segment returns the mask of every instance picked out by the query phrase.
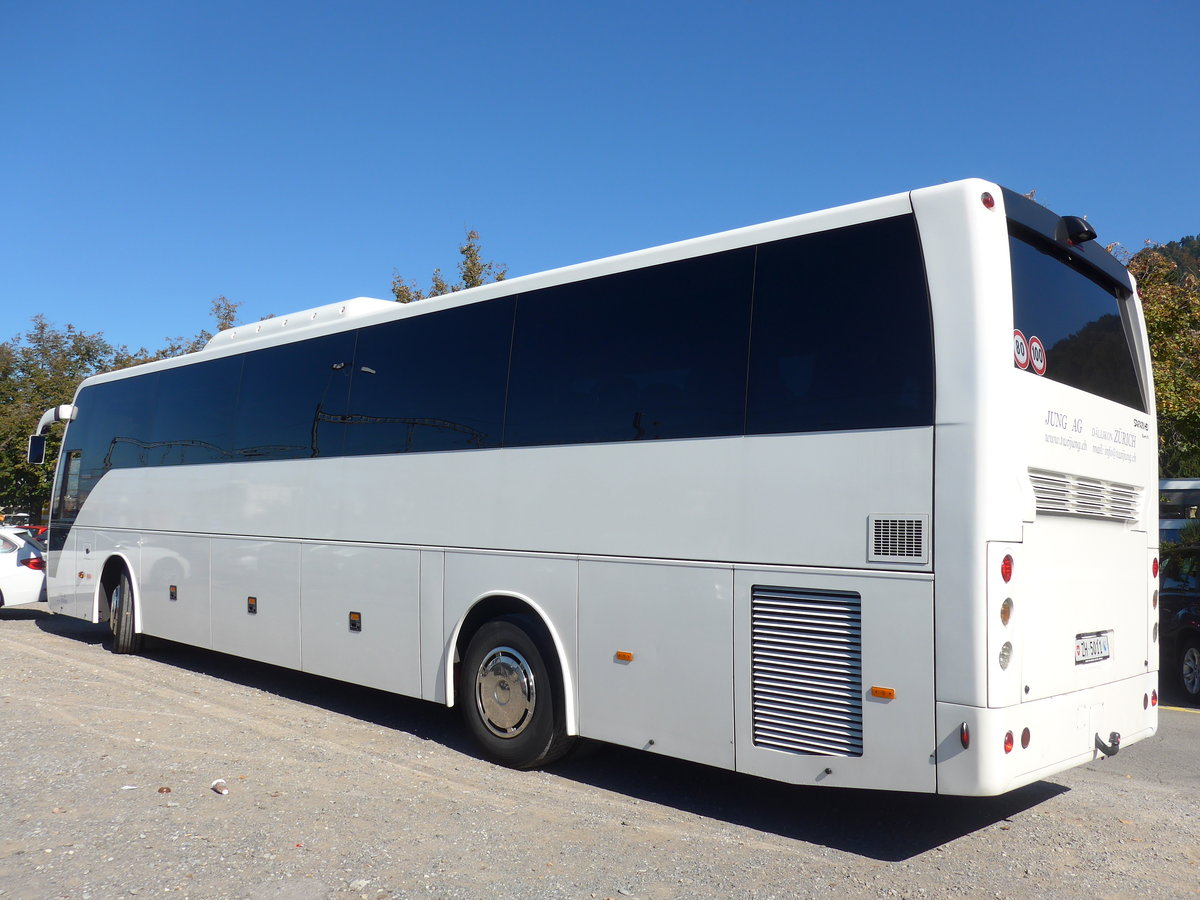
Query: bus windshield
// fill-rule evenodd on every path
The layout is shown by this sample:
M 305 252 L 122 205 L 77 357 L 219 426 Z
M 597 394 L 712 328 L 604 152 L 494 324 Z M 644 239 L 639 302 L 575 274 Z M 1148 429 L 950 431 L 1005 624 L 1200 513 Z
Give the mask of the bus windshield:
M 1009 238 L 1014 297 L 1014 325 L 1029 344 L 1028 366 L 1021 366 L 1020 353 L 1016 365 L 1028 371 L 1145 412 L 1145 406 L 1121 313 L 1121 299 L 1129 292 L 1082 264 L 1058 247 L 1022 234 L 1012 234 Z

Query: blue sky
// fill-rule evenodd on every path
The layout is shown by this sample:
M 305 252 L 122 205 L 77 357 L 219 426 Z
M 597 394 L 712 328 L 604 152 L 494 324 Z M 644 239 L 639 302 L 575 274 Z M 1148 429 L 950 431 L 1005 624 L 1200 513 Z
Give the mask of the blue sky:
M 35 312 L 130 345 L 156 346 L 209 325 L 208 303 L 219 294 L 238 302 L 247 321 L 362 295 L 388 297 L 393 268 L 425 284 L 435 265 L 451 272 L 465 228 L 480 230 L 485 253 L 517 275 L 968 176 L 990 178 L 1036 197 L 1059 213 L 1087 215 L 1102 239 L 1132 248 L 1200 232 L 1200 111 L 1195 106 L 1200 7 L 1194 0 L 970 3 L 643 2 L 567 3 L 292 2 L 0 0 L 0 302 L 3 340 L 23 330 Z

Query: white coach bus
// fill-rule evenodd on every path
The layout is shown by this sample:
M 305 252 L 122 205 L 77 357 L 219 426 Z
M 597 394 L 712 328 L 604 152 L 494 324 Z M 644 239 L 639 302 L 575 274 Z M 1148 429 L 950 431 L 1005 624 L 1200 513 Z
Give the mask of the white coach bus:
M 49 602 L 54 612 L 110 623 L 116 652 L 135 652 L 146 634 L 458 707 L 489 758 L 519 768 L 551 762 L 579 735 L 796 784 L 984 795 L 1007 791 L 1153 735 L 1158 723 L 1156 429 L 1147 337 L 1134 283 L 1081 218 L 1059 216 L 996 184 L 969 179 L 466 290 L 411 305 L 361 298 L 223 331 L 200 352 L 86 379 L 70 405 L 48 410 L 38 431 L 67 420 L 52 502 Z

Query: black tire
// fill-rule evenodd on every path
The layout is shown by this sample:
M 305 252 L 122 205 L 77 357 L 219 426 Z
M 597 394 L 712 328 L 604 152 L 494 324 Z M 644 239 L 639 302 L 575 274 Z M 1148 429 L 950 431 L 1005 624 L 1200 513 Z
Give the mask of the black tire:
M 1194 704 L 1200 703 L 1200 637 L 1190 636 L 1184 638 L 1181 642 L 1178 667 L 1179 682 L 1183 689 L 1185 696 Z
M 109 587 L 108 592 L 110 629 L 113 635 L 112 652 L 119 654 L 133 654 L 141 651 L 143 643 L 143 636 L 135 631 L 132 584 L 127 570 L 122 567 L 116 582 Z
M 528 617 L 509 616 L 485 623 L 471 639 L 460 669 L 459 703 L 468 729 L 487 757 L 499 764 L 518 769 L 527 769 L 547 764 L 566 755 L 575 740 L 566 734 L 562 681 L 556 654 L 533 638 L 537 633 Z

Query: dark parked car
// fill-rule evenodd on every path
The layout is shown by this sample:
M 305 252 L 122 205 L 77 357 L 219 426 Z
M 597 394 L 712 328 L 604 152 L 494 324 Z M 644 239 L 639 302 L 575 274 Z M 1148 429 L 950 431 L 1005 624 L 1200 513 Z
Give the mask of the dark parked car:
M 1161 669 L 1164 683 L 1174 682 L 1182 686 L 1186 696 L 1194 703 L 1200 703 L 1200 545 L 1188 545 L 1163 550 L 1160 577 L 1160 597 L 1159 610 Z

